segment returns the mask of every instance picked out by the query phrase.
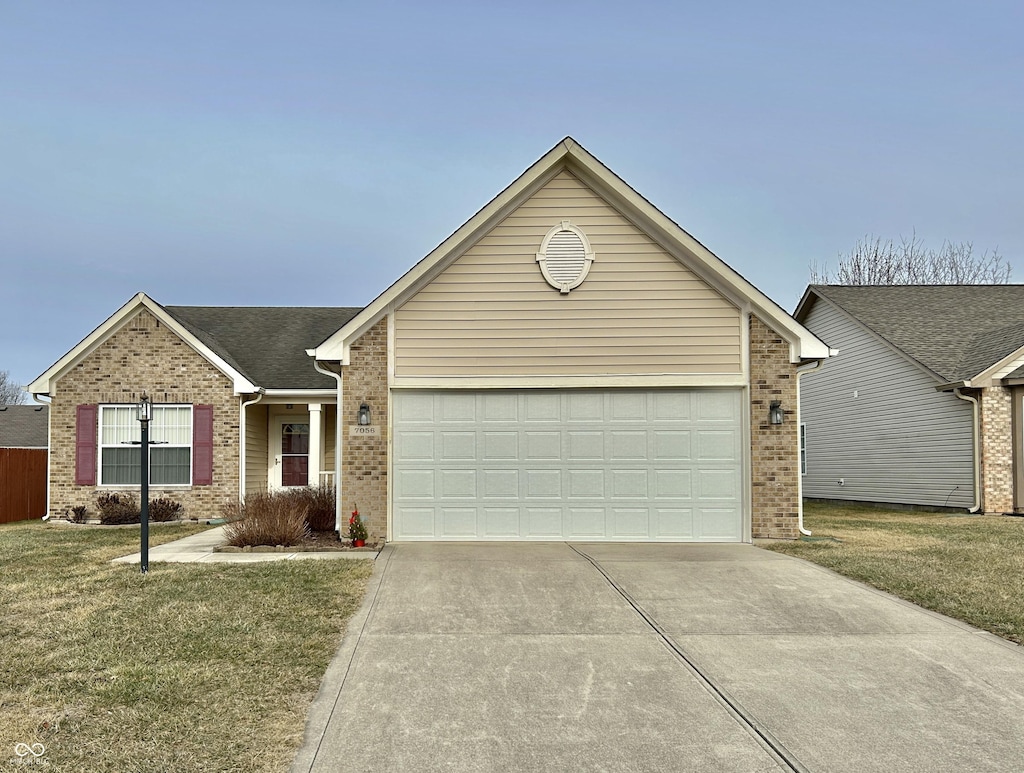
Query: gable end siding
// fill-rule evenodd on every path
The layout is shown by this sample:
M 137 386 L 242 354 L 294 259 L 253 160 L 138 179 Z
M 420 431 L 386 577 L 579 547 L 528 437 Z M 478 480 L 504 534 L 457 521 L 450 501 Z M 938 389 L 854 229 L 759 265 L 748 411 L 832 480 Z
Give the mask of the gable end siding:
M 653 373 L 678 374 L 737 374 L 742 372 L 741 311 L 642 232 L 576 177 L 563 170 L 406 303 L 395 313 L 395 376 L 449 376 L 594 375 Z M 553 226 L 566 219 L 586 233 L 596 258 L 585 281 L 566 295 L 547 284 L 535 258 L 543 240 Z
M 819 299 L 804 320 L 805 326 L 839 352 L 838 356 L 825 361 L 819 371 L 806 375 L 801 382 L 801 418 L 806 426 L 806 464 L 803 492 L 806 497 L 968 508 L 973 505 L 972 405 L 946 392 L 936 392 L 935 381 L 830 304 Z

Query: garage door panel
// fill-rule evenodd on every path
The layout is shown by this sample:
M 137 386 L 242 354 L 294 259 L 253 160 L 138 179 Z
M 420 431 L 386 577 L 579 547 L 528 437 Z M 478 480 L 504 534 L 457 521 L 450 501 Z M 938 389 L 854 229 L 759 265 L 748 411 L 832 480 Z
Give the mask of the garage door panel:
M 562 507 L 525 507 L 523 509 L 525 517 L 525 528 L 522 535 L 527 538 L 562 538 Z
M 573 499 L 603 499 L 605 495 L 605 471 L 600 469 L 578 470 L 572 469 L 567 471 L 568 481 L 568 498 Z
M 611 525 L 610 533 L 613 538 L 634 539 L 642 538 L 647 539 L 650 533 L 649 512 L 647 508 L 625 508 L 613 507 L 609 509 Z
M 664 539 L 689 540 L 693 538 L 694 532 L 694 513 L 692 508 L 652 508 L 652 537 Z
M 519 471 L 515 469 L 484 469 L 481 474 L 483 486 L 481 494 L 484 499 L 495 499 L 516 500 L 519 495 Z
M 395 498 L 399 501 L 413 499 L 426 499 L 433 500 L 435 493 L 435 474 L 433 469 L 403 469 L 398 471 L 394 477 L 395 483 Z
M 393 535 L 395 539 L 566 539 L 599 540 L 735 541 L 743 538 L 743 474 L 741 391 L 733 390 L 620 391 L 616 390 L 551 391 L 395 393 L 393 419 Z
M 604 459 L 605 455 L 603 432 L 599 430 L 595 431 L 579 431 L 569 430 L 564 433 L 569 445 L 566 456 L 568 461 L 600 461 Z
M 659 469 L 654 471 L 654 497 L 659 500 L 670 499 L 689 500 L 693 497 L 692 484 L 692 471 L 682 469 Z
M 437 457 L 441 461 L 475 461 L 477 457 L 475 432 L 439 432 L 440 442 L 440 452 Z
M 609 457 L 611 461 L 637 460 L 646 461 L 650 455 L 649 443 L 650 439 L 650 433 L 643 430 L 611 430 L 609 434 L 610 440 L 610 453 Z
M 562 453 L 561 449 L 562 435 L 559 431 L 526 431 L 524 435 L 525 443 L 525 461 L 560 461 Z
M 441 535 L 446 538 L 464 538 L 477 536 L 477 507 L 460 508 L 452 507 L 441 507 L 440 511 L 441 521 Z
M 700 539 L 711 541 L 737 541 L 741 539 L 738 514 L 738 508 L 718 508 L 704 507 L 699 509 L 699 531 Z
M 481 511 L 483 528 L 480 537 L 486 539 L 494 539 L 520 537 L 520 507 L 483 507 Z
M 441 469 L 438 476 L 440 484 L 438 494 L 439 499 L 443 501 L 447 499 L 474 499 L 478 497 L 476 469 Z
M 610 496 L 614 499 L 638 499 L 644 501 L 648 500 L 648 471 L 632 469 L 612 469 L 610 473 Z
M 568 528 L 566 536 L 571 539 L 584 539 L 605 536 L 607 529 L 605 507 L 590 508 L 580 507 L 568 507 Z
M 723 461 L 734 462 L 738 461 L 739 455 L 738 433 L 731 430 L 699 430 L 697 434 L 697 460 L 701 462 L 716 461 Z
M 525 484 L 524 497 L 529 498 L 560 499 L 562 495 L 561 483 L 562 479 L 562 470 L 533 469 L 525 471 Z

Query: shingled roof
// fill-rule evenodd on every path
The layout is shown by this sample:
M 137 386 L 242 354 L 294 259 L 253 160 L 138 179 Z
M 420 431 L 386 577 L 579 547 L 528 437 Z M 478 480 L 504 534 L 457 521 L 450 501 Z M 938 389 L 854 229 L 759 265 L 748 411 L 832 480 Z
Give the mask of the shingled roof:
M 361 309 L 350 307 L 229 307 L 165 306 L 164 309 L 202 342 L 253 383 L 268 389 L 331 389 L 337 385 L 333 379 L 317 372 L 305 350 L 316 346 L 339 329 Z
M 39 405 L 2 405 L 0 409 L 0 448 L 46 448 L 48 444 L 48 407 Z
M 1024 285 L 944 285 L 856 286 L 810 285 L 795 315 L 801 321 L 809 310 L 812 293 L 831 302 L 869 329 L 948 383 L 971 379 L 1024 345 Z

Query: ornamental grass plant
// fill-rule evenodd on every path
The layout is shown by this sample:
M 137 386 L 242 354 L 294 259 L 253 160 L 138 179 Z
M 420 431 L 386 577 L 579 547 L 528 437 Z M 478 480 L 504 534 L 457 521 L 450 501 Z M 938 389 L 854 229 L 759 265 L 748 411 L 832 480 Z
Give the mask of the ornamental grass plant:
M 306 520 L 309 505 L 285 492 L 262 492 L 248 495 L 243 501 L 224 506 L 223 512 L 228 522 L 225 528 L 226 544 L 238 547 L 270 545 L 290 546 L 299 544 L 310 536 L 310 530 Z

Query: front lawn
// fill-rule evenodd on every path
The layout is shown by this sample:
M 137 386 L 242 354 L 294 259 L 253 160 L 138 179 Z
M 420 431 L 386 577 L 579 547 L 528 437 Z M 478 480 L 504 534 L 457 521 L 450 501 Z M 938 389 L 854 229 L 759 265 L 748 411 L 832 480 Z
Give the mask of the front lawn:
M 1024 642 L 1024 518 L 1001 516 L 973 516 L 891 510 L 864 506 L 806 503 L 804 524 L 814 535 L 801 541 L 772 543 L 766 548 L 803 558 L 903 598 L 921 606 L 964 621 L 1018 643 Z
M 373 563 L 353 560 L 300 560 L 247 564 L 153 564 L 145 577 L 135 565 L 110 565 L 111 558 L 138 551 L 138 529 L 73 528 L 34 523 L 0 526 L 0 768 L 18 760 L 13 751 L 17 744 L 43 744 L 48 771 L 286 771 L 301 741 L 306 713 L 347 621 L 361 601 Z M 153 546 L 200 530 L 196 526 L 161 526 L 150 531 Z

